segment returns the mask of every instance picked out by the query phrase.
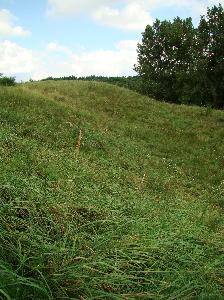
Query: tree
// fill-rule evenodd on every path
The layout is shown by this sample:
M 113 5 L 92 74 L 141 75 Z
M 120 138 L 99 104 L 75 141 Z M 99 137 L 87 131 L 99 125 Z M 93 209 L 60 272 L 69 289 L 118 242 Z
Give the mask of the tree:
M 1 74 L 0 72 L 0 86 L 14 86 L 16 84 L 15 81 L 15 77 L 11 77 L 3 76 L 2 72 Z
M 142 42 L 137 45 L 138 61 L 134 68 L 143 80 L 143 92 L 159 99 L 180 103 L 190 103 L 202 105 L 211 104 L 215 107 L 219 108 L 224 106 L 224 14 L 222 6 L 220 5 L 207 10 L 207 16 L 202 16 L 200 23 L 198 28 L 194 28 L 191 18 L 183 20 L 178 17 L 172 21 L 162 21 L 156 20 L 152 26 L 148 25 L 143 33 Z
M 146 93 L 152 96 L 165 100 L 179 102 L 180 92 L 178 89 L 178 82 L 182 81 L 182 74 L 188 75 L 191 69 L 193 57 L 192 53 L 194 50 L 194 41 L 196 32 L 193 26 L 191 17 L 185 20 L 181 20 L 178 16 L 173 22 L 156 20 L 153 26 L 148 25 L 143 35 L 142 43 L 138 45 L 138 63 L 135 67 L 135 69 L 143 79 L 145 84 L 144 88 Z
M 212 105 L 217 108 L 224 108 L 224 12 L 223 7 L 220 5 L 207 10 L 207 15 L 201 17 L 200 23 L 198 29 L 198 70 L 201 74 L 204 80 L 204 88 L 208 91 L 211 101 Z

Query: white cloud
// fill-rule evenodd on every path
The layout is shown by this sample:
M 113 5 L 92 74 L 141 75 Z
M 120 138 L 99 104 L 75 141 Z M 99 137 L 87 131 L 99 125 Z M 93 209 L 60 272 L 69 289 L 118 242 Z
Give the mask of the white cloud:
M 15 43 L 14 43 L 10 41 L 6 40 L 2 42 L 0 42 L 0 68 L 1 72 L 8 74 L 26 73 L 30 73 L 34 71 L 36 65 L 33 53 L 29 50 L 25 48 L 21 47 Z
M 26 48 L 21 47 L 15 43 L 6 40 L 0 43 L 0 71 L 7 75 L 14 76 L 20 79 L 27 79 L 32 78 L 38 80 L 50 76 L 56 77 L 72 75 L 79 76 L 96 75 L 113 76 L 132 75 L 134 74 L 133 67 L 137 59 L 137 54 L 136 50 L 138 41 L 132 40 L 124 40 L 117 43 L 115 50 L 100 49 L 95 51 L 85 51 L 78 55 L 68 48 L 57 43 L 53 42 L 47 44 L 43 52 L 39 53 L 36 53 Z M 58 59 L 58 55 L 60 55 L 60 59 Z M 64 55 L 65 51 L 67 55 Z
M 6 9 L 1 9 L 0 12 L 0 36 L 13 36 L 26 37 L 31 35 L 31 32 L 23 29 L 21 26 L 18 26 L 14 25 L 14 23 L 16 19 L 16 17 L 10 13 L 10 11 Z
M 62 46 L 56 42 L 51 42 L 47 44 L 47 48 L 46 48 L 48 52 L 54 52 L 61 53 L 69 55 L 73 53 L 72 52 L 68 47 L 64 46 Z
M 143 0 L 144 3 L 149 10 L 162 7 L 175 7 L 187 9 L 191 12 L 192 16 L 199 16 L 205 14 L 207 10 L 207 7 L 210 7 L 214 5 L 218 5 L 220 2 L 223 6 L 224 4 L 224 0 L 175 0 Z
M 145 8 L 145 7 L 140 4 L 134 2 L 129 4 L 122 9 L 116 9 L 108 7 L 103 7 L 93 13 L 93 16 L 95 20 L 105 25 L 126 30 L 135 31 L 139 31 L 143 30 L 146 26 L 148 24 L 152 24 L 153 20 Z
M 105 50 L 101 49 L 93 52 L 86 52 L 79 55 L 73 55 L 71 61 L 71 65 L 73 72 L 73 74 L 77 74 L 78 76 L 93 75 L 115 76 L 128 75 L 134 75 L 133 66 L 137 59 L 137 51 L 136 53 L 137 45 L 137 41 L 128 40 L 119 42 L 116 46 L 116 50 Z
M 153 10 L 161 8 L 174 8 L 178 7 L 191 12 L 191 16 L 197 16 L 205 14 L 208 6 L 217 5 L 220 3 L 224 6 L 224 0 L 152 0 L 84 0 L 80 1 L 72 0 L 48 0 L 48 14 L 53 15 L 76 15 L 81 13 L 89 15 L 96 21 L 106 25 L 127 30 L 136 30 L 136 31 L 144 29 L 145 25 L 152 23 L 152 17 L 151 17 Z
M 76 15 L 81 13 L 88 14 L 96 21 L 104 25 L 105 25 L 126 30 L 134 31 L 143 30 L 147 24 L 152 24 L 152 18 L 143 5 L 139 1 L 119 0 L 84 0 L 80 1 L 68 0 L 60 1 L 62 0 L 48 0 L 48 9 L 47 11 L 48 15 L 55 15 L 53 16 L 62 15 L 60 16 Z M 116 4 L 122 4 L 122 7 L 115 7 Z
M 57 52 L 64 53 L 65 49 L 68 55 L 63 57 L 63 59 L 57 60 L 53 53 L 50 56 L 46 53 L 45 60 L 45 70 L 49 70 L 41 77 L 70 75 L 81 76 L 95 75 L 114 76 L 129 75 L 134 74 L 133 66 L 136 62 L 137 58 L 137 54 L 136 50 L 138 41 L 132 40 L 124 40 L 117 43 L 115 50 L 99 49 L 95 51 L 85 51 L 80 54 L 77 54 L 69 50 L 69 53 L 67 47 L 59 45 L 60 44 L 49 43 L 47 49 L 52 48 L 54 49 L 56 45 Z
M 92 11 L 102 6 L 113 3 L 118 3 L 121 1 L 117 0 L 83 0 L 79 1 L 73 0 L 48 0 L 48 6 L 47 13 L 50 15 L 73 15 L 84 12 L 84 13 Z

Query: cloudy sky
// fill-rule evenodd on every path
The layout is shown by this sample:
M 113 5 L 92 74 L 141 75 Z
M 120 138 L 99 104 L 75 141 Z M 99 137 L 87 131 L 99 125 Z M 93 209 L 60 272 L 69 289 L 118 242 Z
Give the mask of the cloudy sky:
M 141 35 L 147 24 L 152 24 L 155 19 L 173 19 L 176 15 L 183 18 L 191 16 L 196 26 L 200 16 L 206 12 L 206 7 L 219 4 L 224 5 L 224 0 L 104 0 L 0 0 L 0 73 L 12 76 L 16 76 L 17 80 L 39 79 L 51 76 L 75 75 L 77 76 L 96 75 L 117 76 L 134 74 L 133 67 L 137 57 L 136 50 L 137 42 L 141 40 Z

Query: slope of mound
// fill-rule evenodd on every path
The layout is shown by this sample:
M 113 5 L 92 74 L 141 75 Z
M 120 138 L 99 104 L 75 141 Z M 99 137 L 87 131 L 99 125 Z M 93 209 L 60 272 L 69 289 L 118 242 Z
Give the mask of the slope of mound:
M 222 214 L 224 205 L 224 146 L 222 142 L 224 135 L 224 113 L 203 108 L 171 105 L 157 102 L 124 89 L 107 84 L 91 82 L 56 82 L 47 81 L 27 84 L 14 88 L 0 89 L 0 210 L 0 299 L 19 299 L 223 299 L 223 278 L 224 256 L 223 241 L 224 219 Z

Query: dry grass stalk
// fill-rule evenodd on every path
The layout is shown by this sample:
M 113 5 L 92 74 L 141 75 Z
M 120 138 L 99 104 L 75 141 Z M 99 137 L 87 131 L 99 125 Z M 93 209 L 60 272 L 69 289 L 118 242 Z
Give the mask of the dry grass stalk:
M 144 174 L 141 181 L 141 186 L 144 182 L 146 177 L 146 174 Z
M 144 174 L 139 185 L 138 189 L 140 190 L 142 187 L 145 181 L 146 175 L 147 174 Z
M 78 154 L 80 151 L 82 136 L 82 129 L 81 131 L 80 129 L 79 134 L 76 145 L 76 150 Z

